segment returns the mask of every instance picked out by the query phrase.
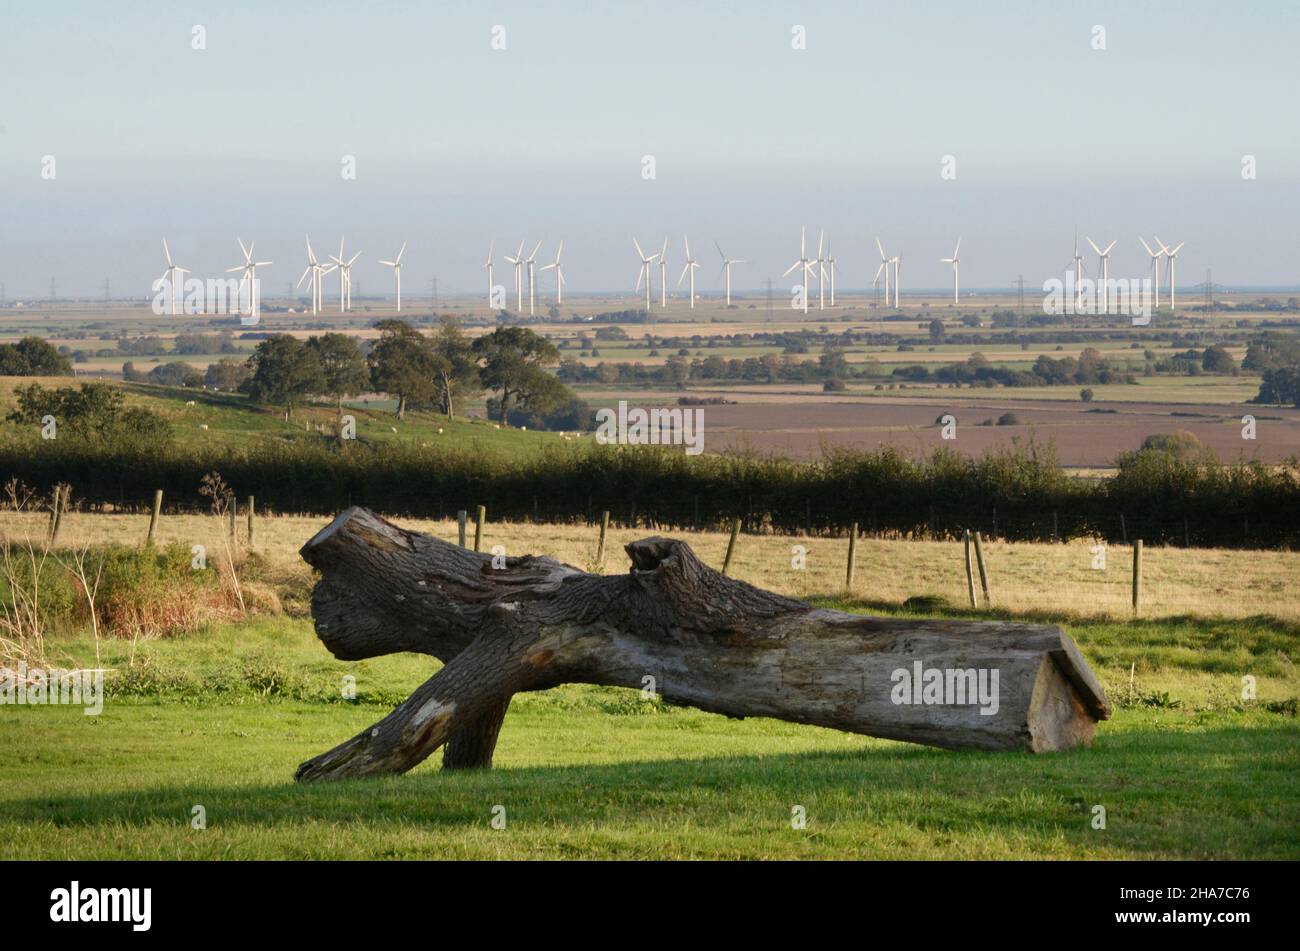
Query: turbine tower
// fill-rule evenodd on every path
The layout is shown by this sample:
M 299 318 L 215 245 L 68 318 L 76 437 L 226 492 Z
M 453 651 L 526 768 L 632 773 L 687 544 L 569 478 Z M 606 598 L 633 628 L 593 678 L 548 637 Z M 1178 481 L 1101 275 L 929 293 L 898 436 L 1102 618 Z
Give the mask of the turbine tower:
M 401 262 L 407 242 L 404 242 L 395 259 L 391 261 L 385 260 L 379 260 L 381 264 L 392 267 L 395 275 L 397 300 L 396 307 L 398 313 L 401 309 Z
M 729 259 L 722 250 L 715 240 L 715 245 L 722 260 L 722 271 L 725 272 L 726 288 L 726 303 L 729 308 L 731 305 L 731 267 L 736 264 L 740 264 L 747 263 L 743 260 L 735 259 Z
M 887 257 L 883 249 L 883 245 L 878 236 L 875 239 L 881 258 L 881 262 L 879 267 L 873 284 L 877 283 L 880 279 L 883 272 L 884 281 L 885 301 L 888 308 L 890 297 L 891 276 L 890 269 L 895 260 Z
M 953 266 L 954 286 L 954 305 L 959 304 L 959 250 L 961 240 L 959 236 L 952 257 L 940 259 L 942 263 L 949 263 Z
M 1079 253 L 1077 227 L 1074 238 L 1074 250 L 1073 259 L 1075 271 L 1075 303 L 1074 308 L 1076 314 L 1081 309 L 1082 297 L 1082 292 L 1080 280 L 1083 274 L 1083 256 Z
M 522 239 L 518 250 L 515 256 L 506 256 L 505 260 L 514 266 L 517 297 L 517 312 L 522 312 L 522 269 L 524 265 L 523 250 L 524 243 Z
M 557 291 L 557 307 L 562 303 L 562 292 L 564 281 L 561 264 L 561 259 L 563 248 L 563 240 L 561 239 L 553 262 L 542 267 L 542 271 L 554 269 L 556 271 Z
M 490 242 L 489 251 L 484 266 L 487 271 L 488 285 L 488 307 L 492 308 L 492 299 L 494 287 L 493 280 L 494 252 L 495 243 L 493 238 Z
M 176 302 L 176 283 L 175 274 L 180 273 L 190 273 L 189 269 L 176 265 L 171 256 L 167 242 L 164 236 L 163 241 L 167 266 L 162 278 L 168 282 L 170 293 L 170 315 L 177 315 Z
M 826 242 L 824 228 L 819 231 L 819 239 L 816 263 L 819 288 L 819 310 L 825 310 L 825 305 L 826 262 L 823 256 L 823 248 Z
M 659 265 L 661 286 L 661 308 L 666 309 L 666 252 L 668 244 L 668 236 L 665 236 L 661 250 L 657 257 Z
M 652 308 L 651 295 L 652 264 L 659 258 L 658 254 L 646 256 L 638 241 L 634 238 L 634 244 L 641 261 L 640 269 L 637 281 L 636 288 L 639 292 L 643 279 L 646 286 L 646 307 L 648 312 Z
M 267 266 L 274 262 L 268 261 L 253 261 L 254 241 L 246 248 L 243 244 L 241 239 L 236 237 L 245 259 L 243 264 L 227 269 L 227 273 L 242 271 L 240 282 L 241 288 L 245 281 L 248 281 L 250 289 L 250 314 L 257 312 L 257 297 L 256 268 L 260 266 Z
M 830 289 L 830 307 L 835 308 L 835 281 L 837 269 L 836 260 L 831 249 L 831 245 L 829 239 L 827 241 L 827 272 L 829 277 Z
M 321 265 L 315 255 L 308 236 L 306 236 L 306 243 L 308 258 L 308 264 L 296 286 L 300 287 L 303 281 L 310 275 L 312 296 L 312 314 L 318 314 L 322 304 L 322 277 L 335 269 L 333 263 L 327 266 Z
M 1109 254 L 1117 242 L 1113 240 L 1103 252 L 1089 237 L 1087 241 L 1094 251 L 1099 255 L 1102 286 L 1102 303 L 1103 313 L 1110 314 L 1110 306 L 1108 282 Z
M 529 310 L 530 316 L 534 315 L 536 282 L 535 277 L 535 268 L 536 256 L 542 244 L 542 240 L 539 240 L 527 259 L 524 259 L 528 269 L 528 278 L 530 297 L 530 301 Z
M 1154 307 L 1158 312 L 1159 306 L 1160 271 L 1159 266 L 1160 259 L 1168 250 L 1155 238 L 1160 247 L 1160 251 L 1153 251 L 1144 239 L 1139 237 L 1140 242 L 1150 257 L 1154 291 Z
M 694 309 L 695 300 L 696 296 L 695 291 L 695 271 L 700 265 L 692 258 L 687 237 L 683 236 L 685 249 L 686 263 L 684 267 L 678 283 L 679 288 L 689 272 L 690 280 L 690 308 Z
M 1166 247 L 1157 236 L 1155 240 L 1160 244 L 1163 252 L 1167 257 L 1167 272 L 1171 312 L 1176 306 L 1175 276 L 1176 257 L 1186 242 L 1181 242 L 1172 249 Z
M 350 309 L 351 275 L 351 269 L 356 260 L 361 256 L 362 252 L 358 251 L 352 258 L 345 261 L 343 257 L 344 249 L 344 238 L 341 237 L 339 255 L 330 257 L 340 274 L 340 312 L 344 312 Z
M 801 239 L 800 258 L 795 262 L 783 273 L 783 277 L 787 276 L 797 269 L 801 270 L 803 306 L 802 310 L 805 315 L 808 310 L 809 280 L 809 273 L 816 262 L 806 257 L 806 226 L 801 226 Z

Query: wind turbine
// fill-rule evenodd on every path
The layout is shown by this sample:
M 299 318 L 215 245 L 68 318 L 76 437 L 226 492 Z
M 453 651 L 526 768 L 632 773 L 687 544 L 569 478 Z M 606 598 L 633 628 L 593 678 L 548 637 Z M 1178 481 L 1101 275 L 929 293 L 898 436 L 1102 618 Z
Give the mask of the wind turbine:
M 1167 248 L 1157 235 L 1155 240 L 1160 244 L 1163 252 L 1167 257 L 1167 270 L 1171 312 L 1176 306 L 1175 276 L 1176 256 L 1186 242 L 1181 242 L 1172 249 Z
M 1082 294 L 1081 280 L 1083 273 L 1083 256 L 1079 253 L 1077 228 L 1076 227 L 1074 239 L 1074 250 L 1073 259 L 1075 271 L 1075 303 L 1074 309 L 1077 314 L 1081 308 Z
M 1117 242 L 1113 240 L 1103 252 L 1089 237 L 1087 240 L 1089 244 L 1099 256 L 1101 265 L 1102 297 L 1103 313 L 1109 314 L 1110 305 L 1108 283 L 1108 265 L 1110 252 Z
M 358 252 L 350 259 L 343 261 L 344 245 L 344 238 L 340 239 L 340 248 L 338 256 L 330 256 L 340 274 L 340 313 L 350 309 L 351 269 L 356 260 L 361 256 L 362 252 Z
M 524 242 L 521 240 L 518 251 L 514 257 L 506 256 L 505 260 L 513 264 L 515 272 L 515 279 L 517 295 L 517 311 L 522 311 L 522 269 L 525 262 L 522 254 Z
M 405 241 L 395 259 L 391 261 L 385 260 L 379 260 L 381 264 L 392 267 L 394 270 L 396 284 L 397 304 L 396 309 L 399 313 L 401 309 L 401 261 L 406 245 Z
M 528 278 L 530 297 L 530 306 L 529 311 L 531 317 L 534 313 L 535 297 L 535 265 L 536 255 L 540 249 L 543 241 L 539 240 L 527 259 L 525 259 L 528 269 Z
M 308 260 L 308 264 L 302 276 L 296 286 L 300 287 L 302 283 L 310 273 L 311 279 L 312 301 L 312 313 L 317 314 L 321 308 L 322 288 L 322 276 L 331 272 L 336 267 L 332 264 L 327 266 L 321 265 L 315 255 L 308 235 L 306 241 Z
M 250 313 L 257 313 L 257 297 L 256 268 L 260 266 L 267 266 L 274 262 L 268 261 L 253 261 L 253 251 L 256 243 L 252 241 L 246 249 L 241 238 L 236 237 L 245 259 L 243 264 L 227 269 L 227 273 L 232 273 L 236 271 L 243 271 L 240 282 L 241 288 L 245 280 L 249 281 L 250 291 Z
M 802 273 L 803 305 L 803 313 L 807 314 L 808 308 L 809 280 L 808 275 L 815 261 L 806 257 L 806 227 L 801 225 L 801 241 L 800 258 L 795 262 L 783 273 L 783 277 L 787 276 L 797 269 L 801 269 Z
M 668 244 L 668 236 L 665 237 L 661 250 L 657 256 L 660 270 L 661 292 L 661 308 L 666 309 L 666 252 Z
M 659 257 L 658 253 L 647 257 L 638 242 L 634 237 L 634 244 L 641 261 L 641 266 L 637 281 L 636 290 L 640 289 L 643 279 L 646 285 L 646 303 L 647 311 L 651 310 L 651 287 L 652 265 Z
M 825 232 L 823 228 L 819 233 L 819 239 L 817 257 L 816 261 L 817 267 L 817 274 L 819 286 L 819 310 L 825 310 L 825 293 L 826 273 L 825 260 L 823 257 L 823 247 L 825 243 Z
M 686 263 L 679 279 L 678 286 L 680 287 L 689 272 L 690 280 L 690 308 L 694 310 L 695 298 L 695 271 L 700 265 L 692 258 L 687 237 L 683 236 L 685 249 Z
M 959 238 L 953 253 L 953 257 L 940 259 L 942 263 L 949 263 L 953 265 L 954 281 L 954 305 L 959 304 L 959 263 L 960 265 L 959 252 L 961 238 Z
M 561 264 L 561 259 L 563 247 L 563 240 L 561 239 L 553 262 L 542 267 L 542 271 L 553 269 L 556 271 L 557 289 L 557 306 L 562 303 L 562 291 L 564 280 Z
M 484 266 L 487 270 L 488 284 L 488 301 L 489 309 L 492 305 L 492 299 L 494 287 L 493 280 L 494 252 L 495 243 L 493 238 L 490 243 L 489 252 Z
M 1153 277 L 1154 291 L 1154 306 L 1157 311 L 1159 308 L 1159 289 L 1160 285 L 1159 266 L 1159 260 L 1168 250 L 1159 241 L 1158 236 L 1156 239 L 1157 244 L 1160 244 L 1160 251 L 1152 251 L 1151 247 L 1145 242 L 1144 238 L 1138 237 L 1141 243 L 1148 254 L 1151 258 L 1151 265 Z
M 722 260 L 722 269 L 725 273 L 726 283 L 726 303 L 729 308 L 731 305 L 731 267 L 736 264 L 748 263 L 743 260 L 735 259 L 728 259 L 716 241 L 715 245 Z
M 177 265 L 173 262 L 167 242 L 164 236 L 163 241 L 167 265 L 162 279 L 166 280 L 169 286 L 171 315 L 177 315 L 176 302 L 176 283 L 175 274 L 180 273 L 190 273 L 189 269 Z
M 831 249 L 831 245 L 829 239 L 827 241 L 827 272 L 829 276 L 830 290 L 830 304 L 833 309 L 835 306 L 835 279 L 837 268 L 836 260 Z
M 891 274 L 890 268 L 893 263 L 893 259 L 887 257 L 883 249 L 883 245 L 878 236 L 875 239 L 881 258 L 881 263 L 879 267 L 873 284 L 877 283 L 880 279 L 883 271 L 884 280 L 885 298 L 886 306 L 889 306 Z

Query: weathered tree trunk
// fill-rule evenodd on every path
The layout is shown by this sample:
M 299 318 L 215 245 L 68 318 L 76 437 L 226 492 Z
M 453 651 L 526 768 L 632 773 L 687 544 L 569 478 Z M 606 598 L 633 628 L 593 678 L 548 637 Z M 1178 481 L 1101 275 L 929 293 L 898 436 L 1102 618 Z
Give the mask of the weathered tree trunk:
M 867 617 L 821 609 L 725 577 L 703 564 L 683 541 L 651 537 L 626 546 L 633 570 L 621 576 L 592 575 L 545 557 L 514 557 L 495 570 L 491 558 L 421 533 L 401 530 L 363 508 L 349 508 L 307 543 L 300 554 L 322 574 L 311 599 L 318 637 L 339 659 L 360 659 L 401 651 L 427 652 L 446 665 L 385 719 L 342 745 L 300 765 L 296 777 L 304 781 L 404 772 L 446 743 L 444 767 L 487 766 L 511 695 L 573 682 L 653 689 L 666 701 L 737 717 L 762 716 L 949 748 L 1059 750 L 1090 742 L 1097 722 L 1111 713 L 1102 688 L 1068 636 L 1051 625 Z

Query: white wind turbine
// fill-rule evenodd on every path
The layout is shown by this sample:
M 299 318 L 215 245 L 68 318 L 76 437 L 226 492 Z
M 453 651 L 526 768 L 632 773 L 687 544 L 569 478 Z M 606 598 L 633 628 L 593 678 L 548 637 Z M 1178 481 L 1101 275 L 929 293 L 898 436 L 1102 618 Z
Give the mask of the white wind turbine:
M 555 259 L 552 263 L 545 265 L 541 268 L 542 271 L 554 269 L 556 271 L 557 291 L 557 306 L 562 304 L 562 291 L 564 283 L 564 279 L 562 271 L 561 260 L 564 242 L 561 238 L 558 247 Z
M 257 312 L 257 295 L 256 268 L 260 266 L 267 266 L 274 262 L 268 261 L 253 261 L 254 241 L 246 248 L 243 244 L 241 239 L 236 237 L 245 259 L 243 264 L 227 269 L 227 273 L 242 271 L 240 283 L 241 288 L 246 280 L 249 284 L 250 315 Z
M 953 265 L 954 283 L 954 304 L 959 304 L 959 251 L 961 239 L 959 237 L 952 257 L 940 259 L 942 263 L 949 263 Z
M 651 293 L 652 264 L 659 258 L 659 254 L 647 256 L 634 236 L 634 244 L 641 262 L 636 288 L 639 292 L 643 279 L 646 286 L 646 302 L 647 312 L 652 308 Z
M 490 242 L 489 251 L 484 266 L 487 271 L 488 285 L 488 305 L 491 309 L 494 288 L 493 279 L 494 253 L 495 243 L 493 238 Z
M 806 227 L 801 226 L 801 241 L 800 258 L 795 262 L 783 273 L 783 277 L 787 276 L 797 269 L 801 269 L 803 305 L 803 313 L 807 314 L 808 308 L 809 280 L 809 273 L 817 262 L 806 257 Z
M 828 238 L 826 250 L 826 270 L 829 277 L 830 291 L 830 307 L 835 308 L 835 283 L 836 273 L 838 269 L 836 260 L 831 249 L 831 245 Z
M 505 260 L 514 266 L 517 297 L 517 311 L 522 312 L 522 269 L 525 263 L 522 252 L 524 244 L 523 240 L 521 240 L 518 251 L 514 257 L 506 255 Z
M 889 306 L 891 279 L 890 269 L 894 259 L 887 257 L 883 249 L 883 245 L 878 236 L 875 239 L 881 258 L 881 262 L 874 280 L 873 284 L 878 283 L 883 273 L 884 280 L 885 300 L 886 306 Z
M 689 273 L 690 281 L 689 289 L 690 291 L 690 308 L 694 309 L 696 296 L 695 291 L 695 272 L 699 265 L 691 255 L 689 244 L 687 237 L 683 235 L 686 259 L 686 263 L 684 267 L 678 283 L 679 288 Z
M 1154 306 L 1157 311 L 1159 307 L 1160 270 L 1159 265 L 1160 259 L 1168 250 L 1155 238 L 1160 247 L 1160 251 L 1153 251 L 1140 235 L 1139 240 L 1150 257 L 1154 290 Z
M 401 309 L 401 261 L 406 245 L 405 241 L 395 259 L 391 261 L 385 260 L 379 260 L 381 264 L 392 267 L 394 270 L 396 285 L 396 292 L 397 298 L 396 309 L 399 313 Z
M 321 265 L 315 255 L 308 236 L 306 236 L 306 243 L 308 258 L 308 264 L 296 286 L 300 287 L 303 281 L 310 275 L 312 295 L 312 313 L 317 314 L 320 310 L 322 298 L 322 277 L 335 269 L 334 265 Z
M 533 250 L 525 261 L 528 269 L 528 280 L 530 296 L 529 312 L 531 317 L 534 313 L 536 281 L 535 280 L 535 268 L 536 256 L 542 244 L 540 239 Z
M 731 305 L 731 267 L 736 264 L 740 264 L 747 263 L 743 260 L 737 259 L 729 259 L 722 250 L 715 240 L 715 245 L 722 260 L 722 269 L 725 273 L 726 287 L 726 303 L 728 307 Z
M 661 250 L 657 256 L 659 265 L 661 286 L 661 308 L 666 309 L 666 254 L 669 238 L 666 234 Z
M 819 287 L 819 310 L 825 310 L 825 286 L 827 275 L 826 262 L 823 256 L 823 247 L 826 243 L 825 238 L 825 232 L 823 228 L 819 233 L 819 239 L 817 257 L 816 261 L 817 267 L 817 275 Z
M 1181 242 L 1172 249 L 1166 247 L 1156 235 L 1156 240 L 1161 246 L 1163 252 L 1167 257 L 1167 272 L 1171 312 L 1176 306 L 1175 276 L 1176 257 L 1186 242 Z
M 1089 244 L 1099 256 L 1102 287 L 1102 303 L 1103 313 L 1110 314 L 1110 305 L 1108 283 L 1109 254 L 1117 242 L 1113 240 L 1103 252 L 1090 237 L 1086 239 Z
M 1083 256 L 1079 253 L 1077 228 L 1076 227 L 1074 239 L 1074 250 L 1073 259 L 1075 271 L 1075 304 L 1074 309 L 1077 314 L 1081 308 L 1082 294 L 1081 280 L 1083 273 Z
M 361 256 L 362 252 L 358 251 L 351 259 L 343 260 L 344 246 L 344 239 L 341 237 L 339 255 L 330 257 L 340 274 L 340 313 L 350 309 L 351 274 L 351 269 L 356 260 Z
M 164 236 L 163 241 L 167 265 L 162 279 L 168 282 L 170 293 L 170 309 L 171 315 L 177 315 L 176 302 L 176 273 L 190 273 L 190 270 L 175 264 L 171 256 L 167 242 Z

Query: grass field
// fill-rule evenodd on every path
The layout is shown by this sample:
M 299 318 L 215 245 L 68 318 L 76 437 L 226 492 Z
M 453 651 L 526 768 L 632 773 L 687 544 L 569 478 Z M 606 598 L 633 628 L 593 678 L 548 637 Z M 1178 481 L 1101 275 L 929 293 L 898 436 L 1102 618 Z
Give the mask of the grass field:
M 403 655 L 353 663 L 336 662 L 316 641 L 300 595 L 311 580 L 293 552 L 323 520 L 280 518 L 258 523 L 258 584 L 281 587 L 286 612 L 163 640 L 101 643 L 108 695 L 100 717 L 58 706 L 0 707 L 0 857 L 85 858 L 1122 858 L 1300 858 L 1300 686 L 1295 555 L 1168 550 L 1149 553 L 1150 615 L 1134 623 L 1123 610 L 1124 556 L 1115 551 L 1106 572 L 1092 572 L 1084 545 L 991 545 L 995 611 L 928 604 L 925 612 L 950 616 L 1025 616 L 1059 621 L 1079 644 L 1118 708 L 1091 748 L 1051 755 L 947 752 L 762 719 L 740 721 L 643 700 L 633 691 L 575 685 L 515 698 L 491 772 L 439 773 L 435 757 L 405 777 L 299 788 L 290 780 L 297 764 L 375 722 L 437 668 L 432 659 Z M 742 536 L 733 574 L 832 607 L 870 613 L 906 613 L 901 599 L 929 592 L 960 605 L 965 583 L 957 544 L 867 540 L 860 547 L 858 583 L 851 597 L 842 592 L 843 542 Z M 591 563 L 595 536 L 589 528 L 489 524 L 485 542 L 516 552 L 549 552 L 582 567 Z M 65 524 L 66 541 L 130 540 L 145 530 L 140 517 L 72 515 Z M 212 517 L 164 517 L 162 540 L 218 542 Z M 93 663 L 94 644 L 82 635 L 51 640 L 50 665 Z M 708 562 L 720 562 L 726 536 L 706 533 L 689 539 Z M 808 544 L 808 571 L 789 569 L 790 545 Z M 624 570 L 618 546 L 634 533 L 617 531 L 606 570 Z M 1241 700 L 1242 676 L 1257 678 L 1258 700 Z M 31 526 L 11 513 L 1 526 L 10 537 Z M 195 805 L 205 809 L 207 829 L 190 828 Z M 356 677 L 356 699 L 343 699 L 343 676 Z M 806 809 L 807 827 L 791 828 L 795 806 Z M 1105 808 L 1106 829 L 1093 828 L 1094 806 Z M 505 829 L 491 824 L 497 806 L 505 807 Z M 446 537 L 453 525 L 417 523 Z

